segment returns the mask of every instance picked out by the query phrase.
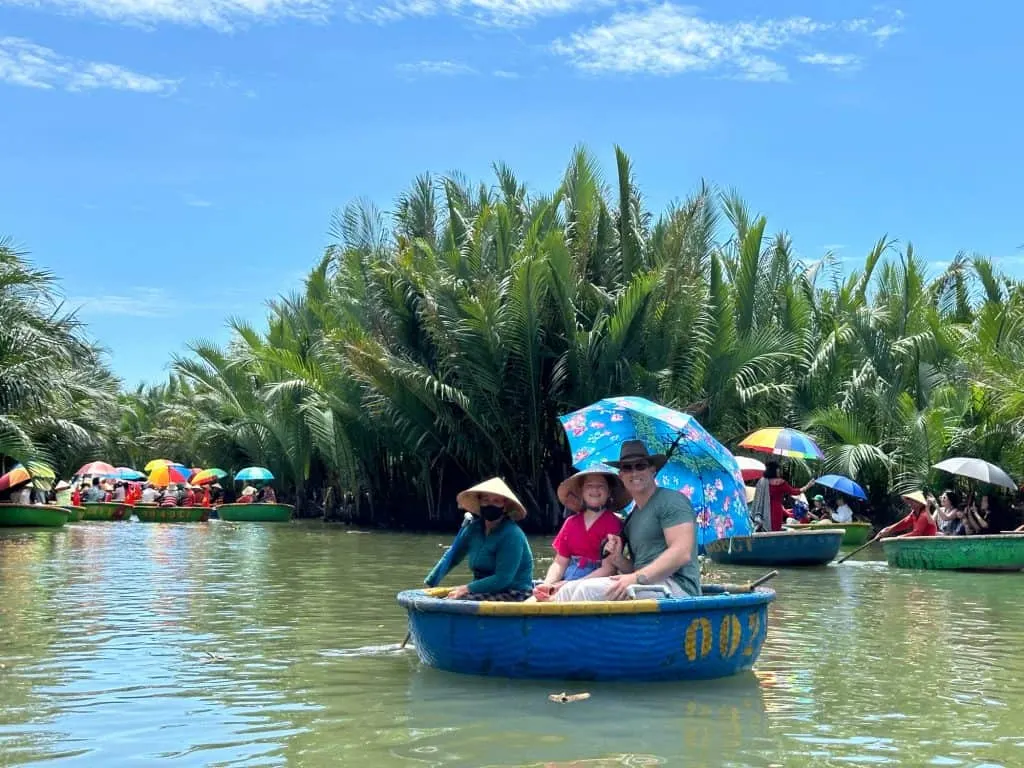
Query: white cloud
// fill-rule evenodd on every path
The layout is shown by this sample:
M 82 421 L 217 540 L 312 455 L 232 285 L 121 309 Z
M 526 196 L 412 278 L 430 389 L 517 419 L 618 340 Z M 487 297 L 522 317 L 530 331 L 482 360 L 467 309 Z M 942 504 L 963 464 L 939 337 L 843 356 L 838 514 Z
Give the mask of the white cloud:
M 792 55 L 811 41 L 824 35 L 879 35 L 881 28 L 872 19 L 858 19 L 842 22 L 821 22 L 808 17 L 722 22 L 705 20 L 692 8 L 664 2 L 641 10 L 616 13 L 606 22 L 554 42 L 554 52 L 569 59 L 576 67 L 591 72 L 647 73 L 661 75 L 671 75 L 689 72 L 717 72 L 730 77 L 758 81 L 779 81 L 787 79 L 787 69 L 779 57 L 785 53 Z M 808 54 L 797 59 L 808 64 L 826 64 L 826 54 Z M 848 68 L 856 56 L 842 63 Z M 831 61 L 833 67 L 839 66 L 839 61 Z
M 825 67 L 833 71 L 849 71 L 859 69 L 862 63 L 861 57 L 853 54 L 828 54 L 819 52 L 811 55 L 800 56 L 799 61 L 806 64 L 821 66 Z
M 351 19 L 367 19 L 381 23 L 391 22 L 412 17 L 425 17 L 446 14 L 466 17 L 483 24 L 501 26 L 518 26 L 539 18 L 558 16 L 615 5 L 618 0 L 386 0 L 381 4 L 371 4 L 365 0 L 348 0 L 347 13 Z
M 517 79 L 521 76 L 517 73 L 512 71 L 502 70 L 495 70 L 492 72 L 492 76 L 504 79 Z
M 450 76 L 475 74 L 475 69 L 465 64 L 449 60 L 422 60 L 417 62 L 402 64 L 395 67 L 398 71 L 408 76 Z
M 124 90 L 146 93 L 158 93 L 172 90 L 177 86 L 177 81 L 138 73 L 113 64 L 72 59 L 47 48 L 18 37 L 0 37 L 0 81 L 15 85 L 44 89 L 62 88 L 71 91 L 102 89 Z
M 114 294 L 93 296 L 76 296 L 68 297 L 67 301 L 70 305 L 81 307 L 80 312 L 84 315 L 117 315 L 153 318 L 170 316 L 180 309 L 162 289 L 149 287 L 133 287 L 131 295 L 118 295 Z
M 188 207 L 207 208 L 212 207 L 213 203 L 209 201 L 190 194 L 188 194 L 183 197 L 183 201 Z
M 171 23 L 190 25 L 202 25 L 224 29 L 249 21 L 263 21 L 287 17 L 323 19 L 332 3 L 328 0 L 0 0 L 0 6 L 9 5 L 51 9 L 64 13 L 86 14 L 113 21 L 144 24 Z
M 870 32 L 871 36 L 875 38 L 881 43 L 883 43 L 893 36 L 901 32 L 902 28 L 896 25 L 890 24 L 885 24 L 874 29 Z

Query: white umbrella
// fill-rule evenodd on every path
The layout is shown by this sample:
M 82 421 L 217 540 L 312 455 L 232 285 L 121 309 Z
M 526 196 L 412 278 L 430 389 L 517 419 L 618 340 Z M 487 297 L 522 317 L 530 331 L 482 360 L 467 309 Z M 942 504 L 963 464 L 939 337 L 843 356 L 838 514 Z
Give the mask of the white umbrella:
M 766 468 L 764 463 L 756 459 L 744 456 L 736 456 L 735 458 L 743 476 L 744 480 L 750 480 L 759 478 L 764 472 Z
M 1004 470 L 997 466 L 981 459 L 964 457 L 953 457 L 933 465 L 933 467 L 950 473 L 978 480 L 987 483 L 1004 487 L 1013 490 L 1017 489 L 1015 482 Z

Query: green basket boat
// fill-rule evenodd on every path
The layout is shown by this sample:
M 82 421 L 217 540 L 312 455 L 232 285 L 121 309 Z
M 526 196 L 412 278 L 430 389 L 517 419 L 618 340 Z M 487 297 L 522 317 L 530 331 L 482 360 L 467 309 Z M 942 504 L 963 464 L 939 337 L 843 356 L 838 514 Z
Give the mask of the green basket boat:
M 833 530 L 840 529 L 844 530 L 841 546 L 859 546 L 867 541 L 872 531 L 872 524 L 864 522 L 853 522 L 844 524 L 836 523 L 785 524 L 784 528 L 791 530 Z
M 0 527 L 61 527 L 69 520 L 69 513 L 62 507 L 38 505 L 22 505 L 3 503 L 0 506 Z
M 62 506 L 59 508 L 66 510 L 69 514 L 69 522 L 76 522 L 84 520 L 85 508 L 78 506 Z
M 84 510 L 84 515 L 83 519 L 87 521 L 114 521 L 129 520 L 133 509 L 132 505 L 118 502 L 83 502 L 81 506 Z
M 154 505 L 136 505 L 134 510 L 140 522 L 167 523 L 198 522 L 205 522 L 209 516 L 209 509 L 202 507 L 162 507 Z
M 294 507 L 286 504 L 254 503 L 250 504 L 224 504 L 216 507 L 220 520 L 238 522 L 289 522 L 294 511 Z
M 883 551 L 890 566 L 902 568 L 939 570 L 1002 571 L 1024 571 L 1024 536 L 1017 534 L 1001 534 L 999 535 L 969 536 L 894 537 L 882 540 Z

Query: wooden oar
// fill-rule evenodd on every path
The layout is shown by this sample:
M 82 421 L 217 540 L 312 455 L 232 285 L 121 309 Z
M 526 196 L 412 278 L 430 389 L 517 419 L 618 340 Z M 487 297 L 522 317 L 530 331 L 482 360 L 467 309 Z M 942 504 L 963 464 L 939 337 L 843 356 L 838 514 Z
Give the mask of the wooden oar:
M 752 592 L 759 586 L 777 576 L 779 572 L 777 570 L 773 570 L 754 580 L 744 585 L 730 585 L 726 584 L 720 585 L 727 591 L 734 594 L 748 592 Z
M 470 524 L 473 520 L 473 516 L 466 511 L 457 534 L 452 543 L 424 580 L 424 585 L 435 588 L 451 568 L 451 562 L 460 543 L 468 534 Z M 411 637 L 411 630 L 406 635 L 399 649 L 404 649 Z
M 876 543 L 881 537 L 881 533 L 879 535 L 859 547 L 858 547 L 837 561 L 837 565 L 842 563 L 859 552 L 865 549 L 872 544 Z

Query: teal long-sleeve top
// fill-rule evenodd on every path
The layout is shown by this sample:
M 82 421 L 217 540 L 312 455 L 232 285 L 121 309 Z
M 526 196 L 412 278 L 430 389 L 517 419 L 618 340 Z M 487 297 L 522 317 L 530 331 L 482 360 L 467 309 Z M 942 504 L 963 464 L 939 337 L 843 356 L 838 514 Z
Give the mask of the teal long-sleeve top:
M 512 520 L 506 519 L 487 535 L 483 520 L 477 518 L 470 525 L 470 530 L 459 545 L 452 562 L 453 568 L 468 557 L 468 564 L 475 578 L 467 586 L 471 593 L 495 593 L 507 590 L 531 590 L 533 586 L 533 557 L 527 538 L 519 526 Z

